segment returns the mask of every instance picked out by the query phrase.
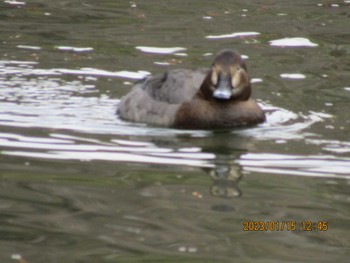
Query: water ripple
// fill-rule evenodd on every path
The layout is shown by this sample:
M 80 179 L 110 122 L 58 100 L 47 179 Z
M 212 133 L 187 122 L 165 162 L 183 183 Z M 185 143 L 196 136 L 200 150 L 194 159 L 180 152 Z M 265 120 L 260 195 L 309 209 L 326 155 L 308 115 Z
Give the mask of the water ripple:
M 274 40 L 271 40 L 270 43 L 271 46 L 288 47 L 314 47 L 318 46 L 318 44 L 311 42 L 309 39 L 300 37 L 296 37 L 294 38 L 286 38 Z
M 99 94 L 99 90 L 95 86 L 95 82 L 86 83 L 80 79 L 67 81 L 62 78 L 56 78 L 55 75 L 65 75 L 89 76 L 97 75 L 104 77 L 116 76 L 130 78 L 140 78 L 149 73 L 144 71 L 134 72 L 125 71 L 111 72 L 88 68 L 75 70 L 69 69 L 45 69 L 35 68 L 36 63 L 29 61 L 0 61 L 0 83 L 3 87 L 0 99 L 3 107 L 0 113 L 0 124 L 4 127 L 43 128 L 48 131 L 57 130 L 44 137 L 25 136 L 15 133 L 4 132 L 0 133 L 0 147 L 3 155 L 45 159 L 89 161 L 93 160 L 193 166 L 198 167 L 214 167 L 217 153 L 206 150 L 202 146 L 194 144 L 178 147 L 174 145 L 167 147 L 163 147 L 152 142 L 153 138 L 175 138 L 183 136 L 191 138 L 213 138 L 215 132 L 200 130 L 182 130 L 152 127 L 142 124 L 125 122 L 119 119 L 115 113 L 119 100 L 111 98 L 106 94 Z M 257 141 L 273 141 L 277 143 L 284 143 L 295 140 L 301 140 L 314 145 L 322 145 L 324 150 L 334 153 L 348 153 L 349 146 L 343 142 L 326 140 L 320 141 L 316 134 L 309 132 L 310 126 L 332 119 L 333 115 L 313 111 L 298 113 L 260 101 L 259 102 L 267 117 L 267 122 L 256 127 L 229 131 L 228 134 L 237 137 L 253 138 Z M 279 157 L 263 154 L 240 155 L 237 162 L 247 171 L 310 176 L 334 176 L 350 174 L 349 167 L 346 160 L 334 157 L 294 156 L 277 155 Z M 98 135 L 121 136 L 121 138 L 110 138 L 107 142 L 100 139 Z M 76 136 L 60 133 L 61 129 L 80 134 Z M 95 139 L 87 138 L 86 134 L 94 134 Z M 41 76 L 34 78 L 27 77 L 31 75 Z
M 47 159 L 66 160 L 72 160 L 89 161 L 94 160 L 113 161 L 162 164 L 175 165 L 181 165 L 205 167 L 212 167 L 210 160 L 214 159 L 216 155 L 209 153 L 205 153 L 199 152 L 198 148 L 190 148 L 175 150 L 168 148 L 163 148 L 150 143 L 138 142 L 122 140 L 113 140 L 107 143 L 104 143 L 97 140 L 77 140 L 79 137 L 61 135 L 59 134 L 53 134 L 53 138 L 49 138 L 29 137 L 6 133 L 0 133 L 0 147 L 7 149 L 0 152 L 1 154 L 13 156 Z
M 258 32 L 237 32 L 233 33 L 220 35 L 209 35 L 205 37 L 208 39 L 224 39 L 229 38 L 246 37 L 252 37 L 260 35 L 260 33 Z
M 285 174 L 286 175 L 313 176 L 322 176 L 340 178 L 346 178 L 350 179 L 350 158 L 343 158 L 331 156 L 309 156 L 295 155 L 273 154 L 264 153 L 254 154 L 251 153 L 242 155 L 238 163 L 243 166 L 246 171 L 252 171 L 260 173 Z

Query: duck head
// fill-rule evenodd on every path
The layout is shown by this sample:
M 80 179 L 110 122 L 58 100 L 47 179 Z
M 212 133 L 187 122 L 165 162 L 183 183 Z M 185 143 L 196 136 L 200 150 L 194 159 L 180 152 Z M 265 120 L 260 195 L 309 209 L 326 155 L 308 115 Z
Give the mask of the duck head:
M 251 86 L 245 63 L 241 57 L 241 55 L 234 51 L 230 50 L 224 50 L 217 54 L 211 67 L 208 73 L 201 86 L 200 91 L 205 98 L 209 100 L 213 99 L 222 101 L 239 100 L 245 100 L 249 99 L 251 92 Z

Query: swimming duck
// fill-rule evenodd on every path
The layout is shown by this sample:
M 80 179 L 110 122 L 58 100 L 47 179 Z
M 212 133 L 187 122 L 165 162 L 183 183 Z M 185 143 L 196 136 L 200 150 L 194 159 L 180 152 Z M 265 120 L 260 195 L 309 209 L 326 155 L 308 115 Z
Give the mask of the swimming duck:
M 212 129 L 245 126 L 258 124 L 265 121 L 265 117 L 264 113 L 256 102 L 250 98 L 251 94 L 251 86 L 245 62 L 238 53 L 232 50 L 223 50 L 215 56 L 213 63 L 209 69 L 198 69 L 194 70 L 182 69 L 178 69 L 170 70 L 164 73 L 148 77 L 137 83 L 133 88 L 120 102 L 117 112 L 122 120 L 145 123 L 159 126 L 186 129 Z

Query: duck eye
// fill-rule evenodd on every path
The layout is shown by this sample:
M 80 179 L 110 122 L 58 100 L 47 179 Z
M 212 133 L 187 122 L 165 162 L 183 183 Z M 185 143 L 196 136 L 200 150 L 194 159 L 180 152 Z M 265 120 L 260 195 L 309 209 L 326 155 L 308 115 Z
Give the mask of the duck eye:
M 211 76 L 211 81 L 214 86 L 216 86 L 218 81 L 218 75 L 216 71 L 214 70 L 213 69 Z

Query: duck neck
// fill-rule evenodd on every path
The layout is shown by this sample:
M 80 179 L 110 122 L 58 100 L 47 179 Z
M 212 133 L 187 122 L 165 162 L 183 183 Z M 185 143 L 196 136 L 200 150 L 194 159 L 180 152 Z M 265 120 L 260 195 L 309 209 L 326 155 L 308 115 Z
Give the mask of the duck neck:
M 211 83 L 210 78 L 211 74 L 209 72 L 205 78 L 200 87 L 196 95 L 200 98 L 206 100 L 214 100 L 213 96 L 213 92 L 211 88 L 210 89 Z

